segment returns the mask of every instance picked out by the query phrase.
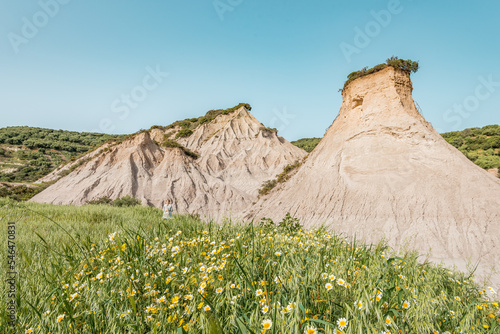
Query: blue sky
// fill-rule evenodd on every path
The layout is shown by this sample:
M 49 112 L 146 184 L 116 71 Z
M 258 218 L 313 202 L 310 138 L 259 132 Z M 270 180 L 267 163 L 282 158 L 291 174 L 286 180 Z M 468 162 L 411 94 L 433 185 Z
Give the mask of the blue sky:
M 254 115 L 267 126 L 278 128 L 281 135 L 290 140 L 323 135 L 338 113 L 342 100 L 339 91 L 348 74 L 365 66 L 373 66 L 393 55 L 420 61 L 420 71 L 413 75 L 414 96 L 426 118 L 441 132 L 500 123 L 500 21 L 498 15 L 500 4 L 496 1 L 458 1 L 393 0 L 385 1 L 197 0 L 191 1 L 67 0 L 15 1 L 0 0 L 0 127 L 22 125 L 71 130 L 116 133 L 130 133 L 156 125 L 166 125 L 176 120 L 203 115 L 207 110 L 234 106 L 240 102 L 251 103 Z

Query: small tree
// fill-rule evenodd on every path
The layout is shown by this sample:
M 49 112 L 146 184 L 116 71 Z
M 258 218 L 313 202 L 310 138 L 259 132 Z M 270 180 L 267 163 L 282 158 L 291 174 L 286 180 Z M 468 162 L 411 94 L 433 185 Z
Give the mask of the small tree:
M 409 59 L 407 60 L 399 59 L 398 57 L 392 56 L 386 60 L 387 65 L 397 68 L 409 73 L 413 73 L 417 72 L 419 68 L 419 64 L 417 61 L 413 61 Z

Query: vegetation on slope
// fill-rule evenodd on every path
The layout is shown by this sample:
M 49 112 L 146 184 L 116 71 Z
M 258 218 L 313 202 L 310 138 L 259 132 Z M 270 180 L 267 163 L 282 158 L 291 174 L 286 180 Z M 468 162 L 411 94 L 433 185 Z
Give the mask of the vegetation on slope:
M 344 84 L 342 91 L 347 87 L 349 83 L 358 78 L 380 71 L 384 69 L 389 66 L 396 68 L 405 72 L 409 75 L 418 71 L 419 67 L 419 63 L 416 61 L 399 59 L 398 57 L 393 56 L 385 61 L 387 62 L 375 66 L 371 68 L 365 67 L 361 70 L 350 73 L 347 77 L 348 78 Z
M 315 138 L 304 138 L 294 141 L 290 142 L 294 145 L 302 149 L 303 149 L 309 153 L 316 147 L 321 139 L 322 138 L 317 138 L 313 137 Z
M 469 128 L 462 131 L 455 131 L 442 134 L 446 141 L 458 149 L 472 161 L 482 168 L 487 169 L 500 168 L 500 125 L 489 125 L 481 128 Z
M 303 231 L 297 221 L 288 215 L 279 225 L 266 218 L 259 226 L 226 223 L 221 225 L 205 223 L 187 216 L 176 216 L 167 222 L 161 219 L 161 210 L 148 207 L 131 207 L 121 208 L 99 205 L 77 207 L 0 201 L 0 205 L 7 205 L 0 212 L 1 222 L 14 221 L 16 225 L 16 247 L 23 251 L 16 255 L 18 287 L 17 319 L 19 326 L 15 333 L 28 331 L 58 333 L 220 333 L 399 333 L 460 333 L 498 333 L 500 318 L 498 301 L 487 301 L 484 294 L 468 276 L 427 262 L 420 263 L 417 253 L 395 254 L 384 244 L 366 245 L 320 229 Z M 6 313 L 1 312 L 0 328 L 8 328 Z M 7 303 L 7 293 L 1 293 L 0 301 L 3 306 Z M 5 271 L 2 271 L 2 290 L 6 288 Z M 7 248 L 2 247 L 0 255 L 6 258 Z
M 182 129 L 176 134 L 175 138 L 188 137 L 193 133 L 193 130 L 185 128 L 186 129 Z
M 11 145 L 0 148 L 0 181 L 7 182 L 33 182 L 42 177 L 48 174 L 63 162 L 70 160 L 70 155 L 64 155 L 62 151 L 40 149 L 36 150 L 32 150 L 21 146 L 9 146 Z
M 263 124 L 259 129 L 259 131 L 264 133 L 265 135 L 266 136 L 279 133 L 277 132 L 279 131 L 275 128 L 265 127 Z M 258 132 L 255 136 L 256 137 L 258 136 Z
M 121 138 L 123 136 L 92 133 L 80 133 L 71 131 L 55 130 L 23 126 L 19 127 L 8 127 L 0 129 L 0 181 L 7 182 L 33 182 L 42 177 L 48 174 L 56 168 L 62 163 L 74 159 L 79 155 L 83 154 L 110 140 Z
M 52 183 L 47 183 L 34 185 L 30 184 L 6 183 L 0 183 L 0 197 L 10 198 L 17 201 L 26 201 L 34 196 L 48 187 Z
M 296 161 L 295 163 L 285 166 L 282 172 L 275 177 L 277 178 L 264 182 L 259 190 L 259 196 L 267 195 L 271 190 L 279 184 L 286 182 L 291 176 L 293 171 L 297 169 L 302 165 L 303 161 Z
M 176 133 L 176 138 L 182 137 L 186 137 L 190 136 L 197 127 L 203 124 L 208 123 L 215 119 L 218 115 L 227 115 L 243 107 L 250 111 L 252 109 L 250 105 L 246 103 L 240 103 L 232 108 L 224 109 L 220 109 L 212 110 L 208 111 L 205 115 L 197 118 L 190 118 L 183 120 L 177 121 L 167 126 L 163 126 L 155 125 L 150 128 L 150 130 L 155 129 L 169 130 L 178 127 L 182 129 Z M 173 132 L 167 137 L 169 137 L 175 132 Z
M 8 127 L 0 129 L 0 144 L 17 145 L 21 145 L 31 149 L 38 149 L 53 150 L 61 152 L 68 152 L 85 153 L 109 140 L 119 138 L 123 136 L 95 133 L 79 132 L 48 129 L 24 126 L 17 127 Z
M 165 134 L 164 140 L 162 145 L 167 148 L 179 148 L 188 156 L 189 156 L 194 159 L 196 159 L 200 156 L 198 154 L 192 151 L 180 144 L 174 140 L 170 139 L 169 140 Z

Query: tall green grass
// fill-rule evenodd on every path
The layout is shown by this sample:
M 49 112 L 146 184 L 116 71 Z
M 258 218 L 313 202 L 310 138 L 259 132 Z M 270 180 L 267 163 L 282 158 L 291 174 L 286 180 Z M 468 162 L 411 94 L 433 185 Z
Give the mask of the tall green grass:
M 0 215 L 3 226 L 9 221 L 16 222 L 18 279 L 17 304 L 18 326 L 12 333 L 98 333 L 418 333 L 498 333 L 500 328 L 498 303 L 486 300 L 485 295 L 468 276 L 428 263 L 419 263 L 417 254 L 394 254 L 385 244 L 365 245 L 321 229 L 302 231 L 289 216 L 279 226 L 267 220 L 264 224 L 240 224 L 228 221 L 218 224 L 203 222 L 188 216 L 178 216 L 170 220 L 161 220 L 161 210 L 145 207 L 120 208 L 98 205 L 76 207 L 2 201 Z M 9 332 L 5 310 L 6 292 L 0 295 L 1 304 L 0 329 Z M 2 226 L 2 241 L 6 239 L 6 227 Z M 6 259 L 6 247 L 1 248 L 2 259 Z

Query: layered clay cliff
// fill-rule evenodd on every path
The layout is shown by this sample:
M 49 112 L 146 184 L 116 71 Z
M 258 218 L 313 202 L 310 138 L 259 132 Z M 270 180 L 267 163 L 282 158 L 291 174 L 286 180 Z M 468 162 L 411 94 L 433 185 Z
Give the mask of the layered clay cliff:
M 287 182 L 263 197 L 243 214 L 246 219 L 266 217 L 279 220 L 288 212 L 307 227 L 325 225 L 337 232 L 374 242 L 384 239 L 394 248 L 416 250 L 434 260 L 457 266 L 463 270 L 474 267 L 479 262 L 478 273 L 483 277 L 494 271 L 493 280 L 500 284 L 500 180 L 474 164 L 442 138 L 422 116 L 415 106 L 412 96 L 412 84 L 408 73 L 390 66 L 380 71 L 354 80 L 343 91 L 343 101 L 339 114 L 323 138 L 296 173 Z

